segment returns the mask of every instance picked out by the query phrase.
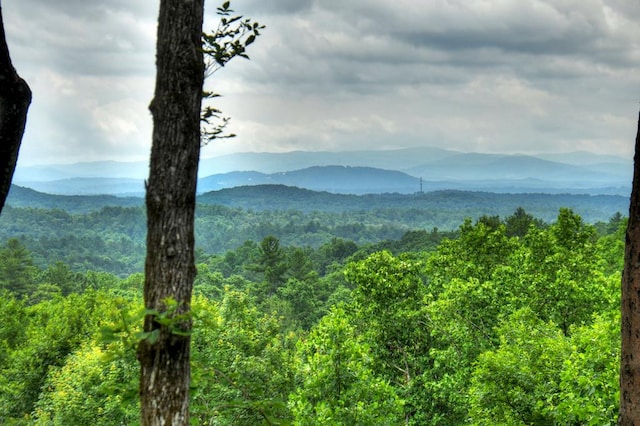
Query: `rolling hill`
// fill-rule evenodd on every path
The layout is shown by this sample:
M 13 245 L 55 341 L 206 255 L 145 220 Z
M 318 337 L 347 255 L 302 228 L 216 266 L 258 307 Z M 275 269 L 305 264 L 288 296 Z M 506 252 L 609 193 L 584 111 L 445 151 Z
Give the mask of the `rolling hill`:
M 458 224 L 465 218 L 477 218 L 483 215 L 497 215 L 504 217 L 513 213 L 518 207 L 522 207 L 531 214 L 546 221 L 553 221 L 561 207 L 571 208 L 589 222 L 606 221 L 617 212 L 627 213 L 629 205 L 628 197 L 609 195 L 543 194 L 505 194 L 474 191 L 460 191 L 448 190 L 428 192 L 421 194 L 400 194 L 396 193 L 356 195 L 336 194 L 280 185 L 260 185 L 239 187 L 209 192 L 198 196 L 198 202 L 203 205 L 218 205 L 256 210 L 295 210 L 303 212 L 321 211 L 335 213 L 362 211 L 380 211 L 395 210 L 407 212 L 436 212 L 456 218 Z
M 197 201 L 199 205 L 223 206 L 256 211 L 287 211 L 343 213 L 368 212 L 374 215 L 391 211 L 403 212 L 402 215 L 430 214 L 443 217 L 433 222 L 434 226 L 445 218 L 447 223 L 460 224 L 464 218 L 475 218 L 485 215 L 498 215 L 504 217 L 511 214 L 519 207 L 539 218 L 548 221 L 554 220 L 560 208 L 571 208 L 589 222 L 606 221 L 617 212 L 627 214 L 629 206 L 629 198 L 615 195 L 559 194 L 530 193 L 526 194 L 496 193 L 477 191 L 444 190 L 410 194 L 391 193 L 355 195 L 339 194 L 276 184 L 241 186 L 212 191 L 199 195 Z M 46 194 L 13 185 L 7 200 L 8 206 L 42 209 L 56 209 L 78 214 L 101 210 L 106 207 L 142 207 L 145 199 L 136 197 L 118 197 L 106 195 L 84 196 L 70 196 Z M 396 218 L 401 222 L 406 219 Z

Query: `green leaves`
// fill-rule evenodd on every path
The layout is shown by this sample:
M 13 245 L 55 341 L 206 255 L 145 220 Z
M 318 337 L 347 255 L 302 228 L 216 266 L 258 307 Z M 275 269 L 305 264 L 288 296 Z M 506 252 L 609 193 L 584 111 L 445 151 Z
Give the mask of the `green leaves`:
M 217 29 L 211 33 L 202 33 L 202 47 L 205 58 L 205 76 L 209 77 L 236 57 L 249 58 L 246 50 L 249 45 L 253 44 L 265 26 L 251 20 L 240 15 L 232 16 L 234 12 L 230 7 L 230 2 L 226 1 L 217 10 L 217 14 L 221 16 Z M 229 118 L 221 116 L 221 111 L 206 105 L 201 116 L 203 142 L 208 143 L 215 139 L 235 137 L 235 135 L 223 133 L 228 124 Z M 204 96 L 206 100 L 220 95 Z
M 352 241 L 334 240 L 318 249 L 283 247 L 275 236 L 259 243 L 248 242 L 234 252 L 202 258 L 191 312 L 184 312 L 175 300 L 166 299 L 160 309 L 145 309 L 137 298 L 143 277 L 140 273 L 124 279 L 93 272 L 76 276 L 60 263 L 36 274 L 44 281 L 67 289 L 100 288 L 81 295 L 64 293 L 29 306 L 31 300 L 0 292 L 0 421 L 11 422 L 34 414 L 42 424 L 129 424 L 135 421 L 137 392 L 135 351 L 141 339 L 152 345 L 167 335 L 192 336 L 192 418 L 199 424 L 247 425 L 262 424 L 395 424 L 428 425 L 615 424 L 618 401 L 620 274 L 615 267 L 624 233 L 599 238 L 579 217 L 567 209 L 550 228 L 535 225 L 520 211 L 513 236 L 493 217 L 462 225 L 459 237 L 443 241 L 434 253 L 415 252 L 396 255 L 383 251 L 368 255 Z M 274 291 L 269 297 L 255 298 L 269 268 Z M 409 236 L 407 247 L 424 247 L 425 233 Z M 217 217 L 237 216 L 239 211 L 216 208 Z M 144 316 L 157 327 L 141 332 Z M 291 216 L 290 221 L 315 226 L 301 216 Z M 263 236 L 271 234 L 272 228 L 260 227 Z
M 294 416 L 294 425 L 310 425 L 321 424 L 344 425 L 396 424 L 402 423 L 402 402 L 394 390 L 382 377 L 376 376 L 372 368 L 373 360 L 368 346 L 354 328 L 348 315 L 340 308 L 334 308 L 311 332 L 307 339 L 299 344 L 296 359 L 296 374 L 300 384 L 289 400 L 289 405 Z
M 531 309 L 523 308 L 502 321 L 497 331 L 500 337 L 500 345 L 497 349 L 484 352 L 479 356 L 472 375 L 472 384 L 469 391 L 470 415 L 473 424 L 509 424 L 514 421 L 520 424 L 567 424 L 614 425 L 617 417 L 619 349 L 619 313 L 598 316 L 593 324 L 573 328 L 570 336 L 566 336 L 555 324 L 542 322 Z
M 212 302 L 203 298 L 197 298 L 194 303 L 194 321 L 196 326 L 193 338 L 193 382 L 192 397 L 193 417 L 201 424 L 250 425 L 261 424 L 266 417 L 274 424 L 286 424 L 290 417 L 286 403 L 287 395 L 293 390 L 293 378 L 291 372 L 291 359 L 296 336 L 290 333 L 286 335 L 280 334 L 280 320 L 272 315 L 259 312 L 251 298 L 245 293 L 227 288 L 221 302 Z
M 218 14 L 223 15 L 225 15 L 229 13 L 232 13 L 233 11 L 229 9 L 230 5 L 230 3 L 231 2 L 227 1 L 223 3 L 222 6 L 217 8 Z
M 162 300 L 165 309 L 161 311 L 154 309 L 144 309 L 145 316 L 151 316 L 154 323 L 163 327 L 169 331 L 169 334 L 179 336 L 191 336 L 191 326 L 192 314 L 189 310 L 185 311 L 175 299 L 170 297 Z M 139 338 L 147 340 L 149 344 L 154 344 L 159 337 L 160 329 L 154 328 L 153 330 L 139 334 Z

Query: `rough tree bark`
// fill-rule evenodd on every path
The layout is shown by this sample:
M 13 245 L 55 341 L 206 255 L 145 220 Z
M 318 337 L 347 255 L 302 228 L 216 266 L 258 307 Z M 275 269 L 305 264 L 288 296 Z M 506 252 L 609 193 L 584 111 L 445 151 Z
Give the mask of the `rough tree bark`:
M 190 347 L 190 320 L 174 317 L 189 312 L 193 281 L 195 276 L 194 251 L 194 218 L 197 172 L 200 150 L 200 117 L 204 70 L 201 39 L 204 0 L 161 0 L 158 21 L 155 94 L 150 106 L 154 124 L 149 176 L 146 195 L 147 217 L 147 251 L 145 267 L 144 299 L 146 308 L 160 313 L 167 312 L 167 299 L 177 302 L 178 309 L 168 317 L 150 314 L 145 317 L 144 330 L 148 337 L 139 343 L 138 356 L 141 367 L 140 387 L 141 407 L 141 421 L 143 425 L 189 425 Z
M 627 426 L 640 425 L 640 116 L 638 122 L 638 131 L 635 144 L 634 169 L 628 224 L 626 232 L 624 267 L 622 278 L 622 299 L 621 310 L 622 322 L 621 326 L 622 338 L 620 378 L 620 414 L 617 424 Z
M 28 109 L 31 102 L 31 92 L 28 85 L 17 73 L 12 64 L 6 40 L 1 7 L 0 4 L 0 212 L 4 206 L 11 184 L 26 123 Z

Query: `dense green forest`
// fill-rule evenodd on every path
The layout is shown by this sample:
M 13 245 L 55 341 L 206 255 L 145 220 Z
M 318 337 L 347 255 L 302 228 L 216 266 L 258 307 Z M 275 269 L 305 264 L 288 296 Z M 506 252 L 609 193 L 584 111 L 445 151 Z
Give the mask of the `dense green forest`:
M 588 223 L 605 222 L 617 212 L 628 211 L 628 198 L 613 196 L 530 194 L 497 194 L 477 192 L 442 191 L 411 195 L 393 194 L 373 194 L 360 196 L 317 192 L 279 185 L 260 185 L 210 192 L 199 197 L 196 215 L 196 246 L 201 254 L 219 254 L 238 249 L 247 241 L 258 242 L 270 235 L 276 236 L 284 246 L 310 247 L 316 249 L 336 238 L 350 240 L 359 245 L 375 244 L 388 240 L 399 240 L 407 232 L 413 230 L 429 230 L 433 241 L 456 232 L 466 218 L 476 220 L 483 216 L 509 217 L 518 207 L 546 222 L 553 222 L 560 208 L 569 207 Z M 5 209 L 0 216 L 0 242 L 16 237 L 32 254 L 34 263 L 42 269 L 61 261 L 76 272 L 96 271 L 113 273 L 122 278 L 143 270 L 146 221 L 142 199 L 107 196 L 56 196 L 14 186 Z
M 500 216 L 493 214 L 459 221 L 456 227 L 442 230 L 422 226 L 405 210 L 397 209 L 398 220 L 385 223 L 373 214 L 246 210 L 240 207 L 200 206 L 198 216 L 198 271 L 193 302 L 192 371 L 192 424 L 247 425 L 264 424 L 331 425 L 444 425 L 615 424 L 618 404 L 619 335 L 619 291 L 626 221 L 619 213 L 589 224 L 572 209 L 559 208 L 553 220 L 539 218 L 520 208 Z M 155 338 L 141 333 L 144 215 L 139 207 L 108 207 L 85 213 L 11 207 L 2 213 L 0 259 L 0 424 L 106 425 L 136 424 L 138 418 L 136 345 L 139 340 Z

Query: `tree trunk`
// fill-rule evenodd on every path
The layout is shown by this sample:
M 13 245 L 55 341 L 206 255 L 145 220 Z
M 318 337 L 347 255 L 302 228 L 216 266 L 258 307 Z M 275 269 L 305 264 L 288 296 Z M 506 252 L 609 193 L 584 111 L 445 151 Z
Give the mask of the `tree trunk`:
M 137 354 L 141 367 L 140 389 L 142 425 L 189 425 L 190 349 L 191 320 L 174 316 L 189 312 L 193 281 L 195 277 L 194 250 L 194 219 L 197 172 L 200 149 L 200 117 L 204 69 L 201 42 L 204 0 L 161 0 L 158 24 L 156 65 L 157 69 L 155 94 L 150 106 L 154 124 L 149 177 L 146 196 L 147 216 L 147 251 L 145 267 L 144 299 L 146 309 L 166 312 L 168 298 L 177 301 L 177 310 L 166 317 L 151 314 L 145 317 L 144 329 L 149 337 L 140 341 Z
M 629 218 L 626 236 L 624 267 L 622 278 L 622 291 L 621 310 L 622 322 L 621 326 L 622 338 L 620 378 L 620 415 L 618 421 L 618 425 L 640 425 L 640 116 L 638 126 L 638 131 L 635 145 L 634 172 L 630 202 Z
M 28 109 L 31 102 L 31 91 L 26 82 L 18 76 L 12 64 L 5 36 L 1 7 L 0 5 L 0 213 L 4 206 L 11 184 L 25 127 Z

